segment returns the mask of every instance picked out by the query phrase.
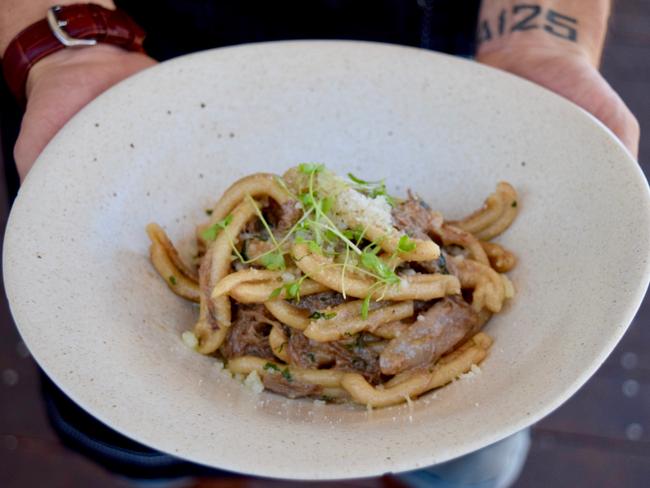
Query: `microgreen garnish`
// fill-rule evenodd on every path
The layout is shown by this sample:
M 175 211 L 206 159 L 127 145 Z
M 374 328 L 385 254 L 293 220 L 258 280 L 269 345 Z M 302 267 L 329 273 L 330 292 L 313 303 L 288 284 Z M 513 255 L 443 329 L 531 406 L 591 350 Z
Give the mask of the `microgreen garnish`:
M 369 293 L 364 299 L 361 307 L 361 311 L 360 311 L 362 319 L 367 319 L 369 310 L 370 301 L 372 294 Z
M 381 259 L 373 252 L 364 251 L 361 256 L 361 264 L 367 269 L 379 277 L 385 284 L 395 284 L 399 283 L 400 279 L 392 269 Z
M 285 269 L 285 263 L 283 255 L 279 252 L 270 252 L 272 253 L 265 254 L 259 257 L 259 262 L 269 270 L 281 270 Z
M 365 194 L 370 198 L 374 199 L 380 196 L 384 197 L 391 207 L 395 207 L 396 205 L 394 198 L 387 193 L 386 186 L 384 180 L 368 181 L 357 177 L 351 173 L 346 174 L 349 179 L 357 185 L 356 190 Z
M 370 242 L 365 235 L 367 228 L 347 228 L 338 224 L 342 210 L 337 205 L 338 190 L 345 191 L 351 189 L 373 199 L 382 196 L 390 203 L 395 204 L 387 193 L 384 181 L 367 181 L 348 173 L 350 183 L 340 181 L 328 173 L 324 165 L 316 163 L 301 163 L 292 174 L 292 181 L 275 178 L 302 212 L 300 219 L 283 235 L 278 235 L 277 229 L 272 227 L 261 207 L 250 195 L 245 196 L 255 208 L 255 212 L 263 230 L 260 232 L 267 235 L 269 240 L 265 252 L 254 257 L 243 257 L 239 250 L 242 246 L 236 244 L 235 237 L 229 235 L 232 251 L 244 264 L 253 263 L 271 270 L 284 270 L 286 266 L 284 256 L 289 253 L 292 244 L 303 244 L 312 255 L 326 256 L 330 262 L 327 267 L 341 267 L 341 294 L 346 298 L 346 282 L 349 273 L 365 276 L 373 281 L 361 306 L 361 317 L 367 319 L 372 301 L 381 301 L 390 287 L 399 284 L 401 280 L 394 271 L 400 259 L 395 259 L 399 253 L 407 253 L 415 250 L 416 244 L 408 235 L 401 236 L 395 253 L 391 256 L 384 255 L 380 244 L 385 237 Z M 308 276 L 304 275 L 292 281 L 283 283 L 270 293 L 269 299 L 300 300 L 301 285 Z M 336 313 L 316 311 L 309 316 L 311 320 L 327 320 L 334 317 Z M 222 222 L 223 226 L 213 226 L 215 236 L 228 222 Z M 287 185 L 291 183 L 291 190 Z
M 416 247 L 416 243 L 407 235 L 405 234 L 399 239 L 398 246 L 398 251 L 401 252 L 405 253 L 413 251 Z
M 274 299 L 280 296 L 280 294 L 284 291 L 286 298 L 300 300 L 300 289 L 303 282 L 307 277 L 306 275 L 295 281 L 285 284 L 273 290 L 270 295 L 268 299 Z
M 336 312 L 325 312 L 315 311 L 308 317 L 313 320 L 318 320 L 322 319 L 329 320 L 337 316 Z
M 302 163 L 298 165 L 298 169 L 301 173 L 306 174 L 312 174 L 320 172 L 324 170 L 325 168 L 324 164 L 312 163 Z
M 320 208 L 321 206 L 321 211 L 325 214 L 329 213 L 332 207 L 334 202 L 333 198 L 328 196 L 328 197 L 323 198 L 321 201 Z M 515 205 L 516 207 L 516 203 L 515 201 Z
M 275 288 L 271 293 L 269 296 L 269 299 L 274 299 L 278 297 L 282 292 L 284 288 L 284 287 L 280 286 L 282 287 Z
M 348 178 L 355 183 L 359 185 L 363 185 L 366 186 L 371 184 L 382 183 L 380 182 L 375 182 L 367 181 L 357 177 L 353 174 L 351 173 L 347 173 Z
M 302 283 L 302 280 L 295 282 L 286 285 L 286 294 L 288 298 L 293 299 L 299 299 L 300 293 L 300 287 Z
M 334 200 L 331 195 L 320 199 L 315 188 L 315 178 L 316 174 L 325 170 L 324 165 L 306 164 L 307 163 L 298 166 L 300 172 L 309 176 L 308 188 L 307 191 L 299 196 L 301 202 L 305 211 L 314 211 L 314 218 L 306 221 L 305 230 L 310 230 L 314 235 L 314 239 L 317 244 L 321 245 L 323 240 L 323 233 L 329 231 L 329 235 L 333 235 L 344 242 L 348 246 L 350 246 L 355 253 L 361 254 L 360 249 L 344 235 L 327 215 L 333 206 Z
M 306 241 L 308 245 L 308 249 L 313 253 L 319 254 L 323 254 L 322 248 L 319 244 L 312 240 L 308 241 Z
M 387 193 L 384 183 L 380 187 L 376 188 L 371 191 L 368 196 L 373 199 L 378 197 L 382 195 L 391 207 L 396 207 L 397 203 L 393 197 Z
M 209 241 L 214 241 L 220 232 L 226 228 L 232 221 L 233 218 L 231 214 L 222 219 L 211 226 L 205 229 L 201 232 L 201 236 L 204 240 Z
M 278 244 L 272 231 L 269 225 L 261 211 L 256 203 L 248 193 L 246 196 L 249 201 L 254 207 L 257 215 L 263 226 L 267 232 L 275 247 L 277 248 Z

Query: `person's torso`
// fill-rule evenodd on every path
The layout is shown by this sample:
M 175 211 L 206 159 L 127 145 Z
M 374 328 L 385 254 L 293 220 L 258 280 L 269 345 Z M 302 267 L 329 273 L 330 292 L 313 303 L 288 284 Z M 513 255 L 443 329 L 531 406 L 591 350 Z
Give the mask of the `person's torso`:
M 350 39 L 376 41 L 423 47 L 453 54 L 472 55 L 474 47 L 474 34 L 480 0 L 282 0 L 278 1 L 260 0 L 161 0 L 153 2 L 118 0 L 117 5 L 131 14 L 147 31 L 148 37 L 145 46 L 150 54 L 160 60 L 199 50 L 243 43 L 293 39 Z

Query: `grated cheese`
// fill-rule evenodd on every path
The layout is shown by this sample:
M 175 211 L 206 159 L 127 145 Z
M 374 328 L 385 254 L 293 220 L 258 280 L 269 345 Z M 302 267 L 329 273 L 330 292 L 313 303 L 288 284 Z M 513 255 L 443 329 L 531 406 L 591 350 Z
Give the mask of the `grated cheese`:
M 296 278 L 292 273 L 288 272 L 283 272 L 281 276 L 282 280 L 284 283 L 288 283 L 294 281 Z
M 333 206 L 334 212 L 342 218 L 355 226 L 363 228 L 370 225 L 374 225 L 379 227 L 388 233 L 394 232 L 392 221 L 391 208 L 388 202 L 383 196 L 379 196 L 373 199 L 362 194 L 353 189 L 348 188 L 337 195 Z
M 244 385 L 256 394 L 260 394 L 264 390 L 264 386 L 256 370 L 254 370 L 248 374 L 244 381 Z
M 364 228 L 369 225 L 374 225 L 389 233 L 394 232 L 391 210 L 388 200 L 382 195 L 372 198 L 366 196 L 350 187 L 344 179 L 329 171 L 322 171 L 318 176 L 318 184 L 324 194 L 334 197 L 332 209 L 333 219 L 340 229 L 345 229 L 349 226 Z
M 191 349 L 196 349 L 198 345 L 198 340 L 194 333 L 193 332 L 188 330 L 189 331 L 184 331 L 181 335 L 182 340 L 186 346 L 190 348 Z
M 482 370 L 476 364 L 472 364 L 472 365 L 469 371 L 460 375 L 458 379 L 472 379 L 481 374 Z

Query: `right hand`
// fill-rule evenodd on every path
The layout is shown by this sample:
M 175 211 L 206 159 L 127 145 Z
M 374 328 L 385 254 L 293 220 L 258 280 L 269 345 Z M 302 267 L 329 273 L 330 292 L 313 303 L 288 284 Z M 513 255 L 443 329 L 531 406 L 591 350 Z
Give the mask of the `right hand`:
M 141 53 L 129 52 L 112 45 L 101 44 L 96 46 L 61 50 L 47 57 L 35 64 L 30 71 L 26 87 L 27 104 L 19 134 L 14 150 L 14 156 L 19 175 L 22 181 L 45 146 L 66 122 L 84 106 L 108 88 L 125 78 L 156 63 L 153 59 Z
M 640 130 L 638 121 L 623 101 L 584 54 L 571 49 L 564 49 L 552 42 L 545 46 L 538 42 L 532 46 L 520 41 L 514 46 L 506 46 L 505 48 L 479 51 L 476 59 L 481 62 L 520 76 L 549 89 L 575 103 L 595 116 L 617 136 L 635 158 L 638 156 Z

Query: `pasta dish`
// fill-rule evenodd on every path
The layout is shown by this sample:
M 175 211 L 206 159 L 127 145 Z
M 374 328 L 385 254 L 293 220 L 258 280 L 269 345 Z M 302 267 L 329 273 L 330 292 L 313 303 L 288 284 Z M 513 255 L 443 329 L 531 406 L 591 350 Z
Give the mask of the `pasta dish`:
M 371 407 L 382 407 L 410 401 L 475 369 L 487 355 L 493 340 L 481 329 L 515 292 L 505 273 L 517 264 L 514 254 L 491 240 L 509 227 L 519 211 L 517 195 L 512 185 L 501 181 L 479 210 L 460 220 L 449 221 L 410 191 L 404 200 L 388 195 L 384 181 L 365 181 L 350 173 L 344 179 L 320 164 L 300 164 L 280 176 L 260 172 L 243 178 L 228 188 L 208 214 L 208 221 L 196 229 L 197 254 L 192 265 L 183 260 L 160 226 L 151 223 L 147 228 L 152 264 L 173 292 L 198 304 L 198 318 L 192 330 L 183 333 L 183 340 L 200 353 L 214 356 L 233 374 L 257 391 L 264 389 L 292 398 L 308 397 L 327 402 L 351 401 Z

